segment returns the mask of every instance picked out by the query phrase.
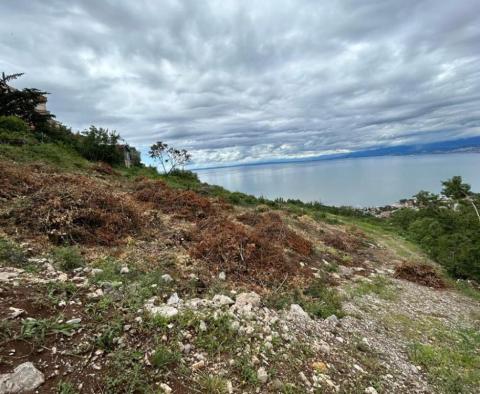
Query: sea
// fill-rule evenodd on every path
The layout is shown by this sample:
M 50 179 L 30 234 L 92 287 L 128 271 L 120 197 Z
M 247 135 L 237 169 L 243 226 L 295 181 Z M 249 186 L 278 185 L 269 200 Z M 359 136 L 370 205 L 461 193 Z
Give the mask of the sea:
M 299 199 L 305 202 L 318 201 L 324 204 L 336 206 L 368 207 L 383 206 L 393 204 L 404 198 L 410 198 L 421 189 L 437 193 L 441 191 L 441 182 L 456 175 L 462 176 L 465 182 L 470 183 L 474 192 L 480 192 L 480 153 L 443 153 L 406 156 L 389 156 L 324 160 L 252 165 L 196 170 L 201 181 L 222 186 L 231 191 L 237 191 L 253 195 L 258 197 L 262 196 L 270 199 L 283 198 Z

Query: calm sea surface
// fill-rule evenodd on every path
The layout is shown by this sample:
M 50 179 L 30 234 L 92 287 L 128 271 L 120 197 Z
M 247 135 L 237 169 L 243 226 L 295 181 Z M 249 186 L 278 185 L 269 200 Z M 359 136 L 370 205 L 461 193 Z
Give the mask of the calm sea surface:
M 456 175 L 461 175 L 467 183 L 471 184 L 473 191 L 480 192 L 480 153 L 457 153 L 453 154 L 444 154 L 409 156 L 392 156 L 333 160 L 310 162 L 262 165 L 204 170 L 197 171 L 201 181 L 222 186 L 231 191 L 238 191 L 257 196 L 262 196 L 273 199 L 278 197 L 299 199 L 305 201 L 318 201 L 330 205 L 349 205 L 357 207 L 378 206 L 394 203 L 400 199 L 410 197 L 421 189 L 439 193 L 441 189 L 441 181 Z

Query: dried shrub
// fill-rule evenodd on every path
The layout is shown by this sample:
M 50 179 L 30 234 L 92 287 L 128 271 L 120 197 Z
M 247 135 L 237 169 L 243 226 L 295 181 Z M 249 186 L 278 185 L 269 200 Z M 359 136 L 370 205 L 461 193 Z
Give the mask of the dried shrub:
M 290 267 L 287 263 L 281 248 L 277 245 L 264 238 L 259 238 L 246 228 L 225 218 L 211 218 L 199 223 L 193 236 L 194 244 L 190 254 L 196 258 L 200 258 L 211 264 L 213 269 L 225 271 L 231 276 L 241 279 L 255 281 L 268 279 L 274 276 L 282 275 L 289 271 Z
M 340 231 L 336 231 L 332 233 L 325 233 L 322 237 L 322 241 L 327 245 L 334 248 L 342 251 L 351 253 L 356 251 L 364 246 L 364 239 L 357 235 L 356 236 L 345 233 Z
M 246 226 L 232 221 L 224 217 L 213 217 L 198 223 L 192 236 L 193 246 L 190 251 L 193 257 L 203 259 L 215 270 L 222 270 L 239 280 L 261 284 L 265 282 L 277 282 L 285 278 L 285 275 L 296 276 L 299 272 L 300 268 L 299 262 L 312 253 L 312 244 L 288 228 L 277 214 L 259 215 L 259 221 L 255 220 L 256 226 Z M 290 249 L 291 253 L 287 254 L 284 249 Z
M 239 216 L 238 220 L 254 228 L 254 235 L 259 238 L 264 238 L 270 241 L 291 249 L 302 256 L 307 256 L 311 254 L 313 250 L 313 246 L 311 242 L 299 235 L 288 227 L 277 213 L 270 212 L 262 214 L 252 212 L 248 212 Z
M 435 268 L 430 265 L 423 263 L 404 262 L 396 267 L 394 277 L 397 278 L 406 280 L 426 286 L 438 289 L 446 288 L 446 283 L 441 277 Z
M 180 218 L 192 221 L 204 219 L 217 212 L 215 207 L 210 200 L 190 190 L 179 190 L 170 188 L 165 182 L 159 180 L 155 181 L 142 179 L 136 186 L 136 190 L 133 196 L 139 201 L 151 203 L 154 208 L 159 209 L 163 212 L 168 214 L 172 214 Z
M 45 234 L 55 243 L 76 243 L 109 245 L 117 243 L 122 237 L 135 233 L 141 226 L 141 218 L 135 206 L 129 200 L 116 195 L 105 187 L 79 176 L 65 176 L 54 177 L 51 183 L 31 194 L 24 204 L 20 204 L 12 208 L 7 219 L 13 220 L 17 226 L 22 226 L 27 231 Z
M 107 175 L 118 175 L 118 172 L 113 169 L 112 166 L 107 163 L 102 162 L 98 162 L 100 163 L 95 164 L 92 168 L 94 171 L 100 174 Z
M 4 162 L 0 162 L 0 199 L 10 199 L 30 193 L 34 190 L 36 190 L 40 187 L 41 183 L 37 178 L 30 168 L 8 165 Z

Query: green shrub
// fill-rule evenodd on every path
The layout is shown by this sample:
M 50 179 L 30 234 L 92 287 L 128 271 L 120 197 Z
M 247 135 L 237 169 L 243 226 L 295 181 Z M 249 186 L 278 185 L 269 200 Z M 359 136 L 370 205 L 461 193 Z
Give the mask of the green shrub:
M 9 266 L 21 267 L 27 264 L 27 257 L 23 249 L 14 243 L 4 238 L 0 238 L 0 266 L 4 265 Z
M 29 129 L 26 123 L 21 119 L 15 116 L 0 116 L 0 129 L 7 130 L 11 132 L 24 133 L 30 132 L 29 131 Z
M 52 254 L 56 264 L 61 271 L 70 272 L 77 268 L 83 267 L 85 264 L 84 258 L 76 247 L 59 247 L 54 250 Z

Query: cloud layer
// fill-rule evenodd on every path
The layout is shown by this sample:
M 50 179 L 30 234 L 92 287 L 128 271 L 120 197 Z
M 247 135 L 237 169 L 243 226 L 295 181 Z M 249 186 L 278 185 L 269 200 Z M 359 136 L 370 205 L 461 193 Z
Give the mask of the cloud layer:
M 15 86 L 34 86 L 51 92 L 49 107 L 61 121 L 80 130 L 91 124 L 117 129 L 131 144 L 145 148 L 158 139 L 192 151 L 198 165 L 313 156 L 338 151 L 352 151 L 368 147 L 453 139 L 480 134 L 480 2 L 476 0 L 364 0 L 317 1 L 313 0 L 206 0 L 109 0 L 46 1 L 17 0 L 0 2 L 0 71 L 27 73 Z

